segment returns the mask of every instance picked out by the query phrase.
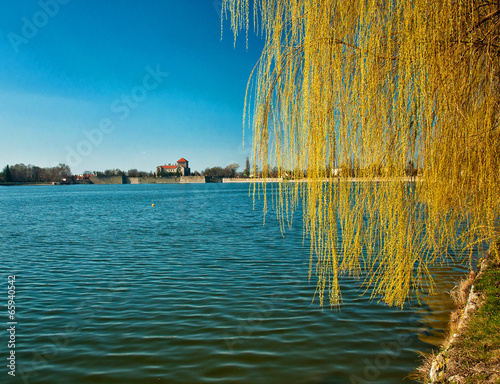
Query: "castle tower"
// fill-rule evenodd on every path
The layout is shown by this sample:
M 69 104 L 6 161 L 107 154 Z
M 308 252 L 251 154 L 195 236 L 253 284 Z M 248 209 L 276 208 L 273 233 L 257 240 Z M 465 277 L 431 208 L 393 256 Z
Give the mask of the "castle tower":
M 183 170 L 182 174 L 185 176 L 189 176 L 190 174 L 190 169 L 188 163 L 188 161 L 184 158 L 182 158 L 177 161 L 177 165 L 184 169 Z

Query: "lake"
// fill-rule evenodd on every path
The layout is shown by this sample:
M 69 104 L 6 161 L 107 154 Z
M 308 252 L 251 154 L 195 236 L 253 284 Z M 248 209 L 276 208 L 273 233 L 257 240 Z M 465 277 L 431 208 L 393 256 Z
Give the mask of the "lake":
M 6 364 L 0 374 L 2 383 L 339 383 L 412 383 L 406 377 L 418 365 L 419 353 L 428 351 L 441 340 L 446 328 L 451 304 L 446 293 L 465 271 L 457 267 L 447 267 L 436 273 L 439 294 L 402 310 L 389 307 L 362 295 L 356 283 L 348 279 L 342 279 L 343 303 L 338 311 L 319 307 L 318 301 L 312 302 L 315 289 L 315 277 L 308 281 L 310 243 L 303 240 L 302 218 L 296 214 L 293 227 L 282 234 L 274 214 L 270 211 L 263 226 L 262 201 L 249 196 L 249 184 L 219 184 L 151 185 L 85 185 L 30 187 L 0 187 L 0 221 L 1 279 L 4 290 L 2 306 L 6 309 L 8 275 L 15 275 L 16 377 L 8 376 Z M 3 311 L 0 355 L 5 363 L 8 354 L 7 311 Z

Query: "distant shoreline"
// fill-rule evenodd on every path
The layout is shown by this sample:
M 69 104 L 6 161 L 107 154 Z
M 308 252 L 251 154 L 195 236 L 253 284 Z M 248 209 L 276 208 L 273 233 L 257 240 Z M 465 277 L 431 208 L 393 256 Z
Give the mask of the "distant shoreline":
M 127 184 L 131 185 L 148 184 L 187 184 L 216 183 L 212 181 L 202 181 L 200 177 L 189 181 L 189 177 L 183 177 L 179 180 L 160 178 L 130 178 L 129 182 L 123 182 L 116 177 L 114 178 L 100 178 L 99 182 L 81 183 L 40 182 L 39 183 L 29 182 L 25 183 L 21 182 L 8 183 L 0 182 L 0 186 L 31 186 L 76 185 L 119 185 Z M 308 182 L 311 180 L 303 179 L 297 179 L 269 178 L 248 178 L 244 179 L 236 178 L 223 178 L 217 183 L 284 183 L 297 183 Z M 327 182 L 331 181 L 338 182 L 381 182 L 392 181 L 411 182 L 422 181 L 422 177 L 401 177 L 399 178 L 391 178 L 387 179 L 381 178 L 340 178 L 317 180 L 318 181 Z
M 51 182 L 43 182 L 35 183 L 31 182 L 23 183 L 25 182 L 20 182 L 6 183 L 0 182 L 0 186 L 51 186 L 54 184 Z
M 315 180 L 313 181 L 324 182 L 331 182 L 329 181 L 338 182 L 375 182 L 398 181 L 407 182 L 422 181 L 422 177 L 397 177 L 385 178 L 381 177 L 371 178 L 357 178 L 350 177 L 346 178 L 337 178 L 327 179 L 327 178 Z M 309 182 L 312 180 L 304 179 L 294 179 L 272 178 L 255 178 L 241 179 L 233 178 L 235 179 L 224 178 L 222 183 L 251 183 L 255 182 L 260 183 L 279 183 L 283 182 L 287 183 L 289 182 L 296 183 Z

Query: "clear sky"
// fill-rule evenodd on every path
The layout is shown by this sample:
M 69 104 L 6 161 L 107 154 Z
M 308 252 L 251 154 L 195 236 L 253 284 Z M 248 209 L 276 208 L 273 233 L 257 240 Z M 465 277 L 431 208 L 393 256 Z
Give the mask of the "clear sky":
M 238 38 L 235 48 L 228 20 L 224 24 L 224 34 L 221 41 L 220 14 L 220 0 L 38 0 L 1 2 L 0 23 L 0 169 L 7 164 L 25 163 L 44 167 L 67 163 L 75 174 L 88 170 L 123 169 L 155 170 L 156 165 L 176 162 L 181 156 L 189 160 L 191 169 L 200 171 L 210 166 L 224 166 L 236 162 L 243 168 L 251 146 L 242 147 L 242 119 L 244 96 L 248 77 L 262 50 L 263 42 L 250 32 L 248 50 L 243 36 Z

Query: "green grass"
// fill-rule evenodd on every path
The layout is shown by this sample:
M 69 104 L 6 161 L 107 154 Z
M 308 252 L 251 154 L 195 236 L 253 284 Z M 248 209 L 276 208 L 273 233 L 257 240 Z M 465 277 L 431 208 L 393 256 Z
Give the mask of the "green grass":
M 500 265 L 490 265 L 480 276 L 475 283 L 476 289 L 484 295 L 485 301 L 478 311 L 476 315 L 471 318 L 467 324 L 466 329 L 456 342 L 456 348 L 460 353 L 460 362 L 464 371 L 468 372 L 467 379 L 467 383 L 489 382 L 500 383 L 500 379 L 494 378 L 494 373 L 500 366 Z

